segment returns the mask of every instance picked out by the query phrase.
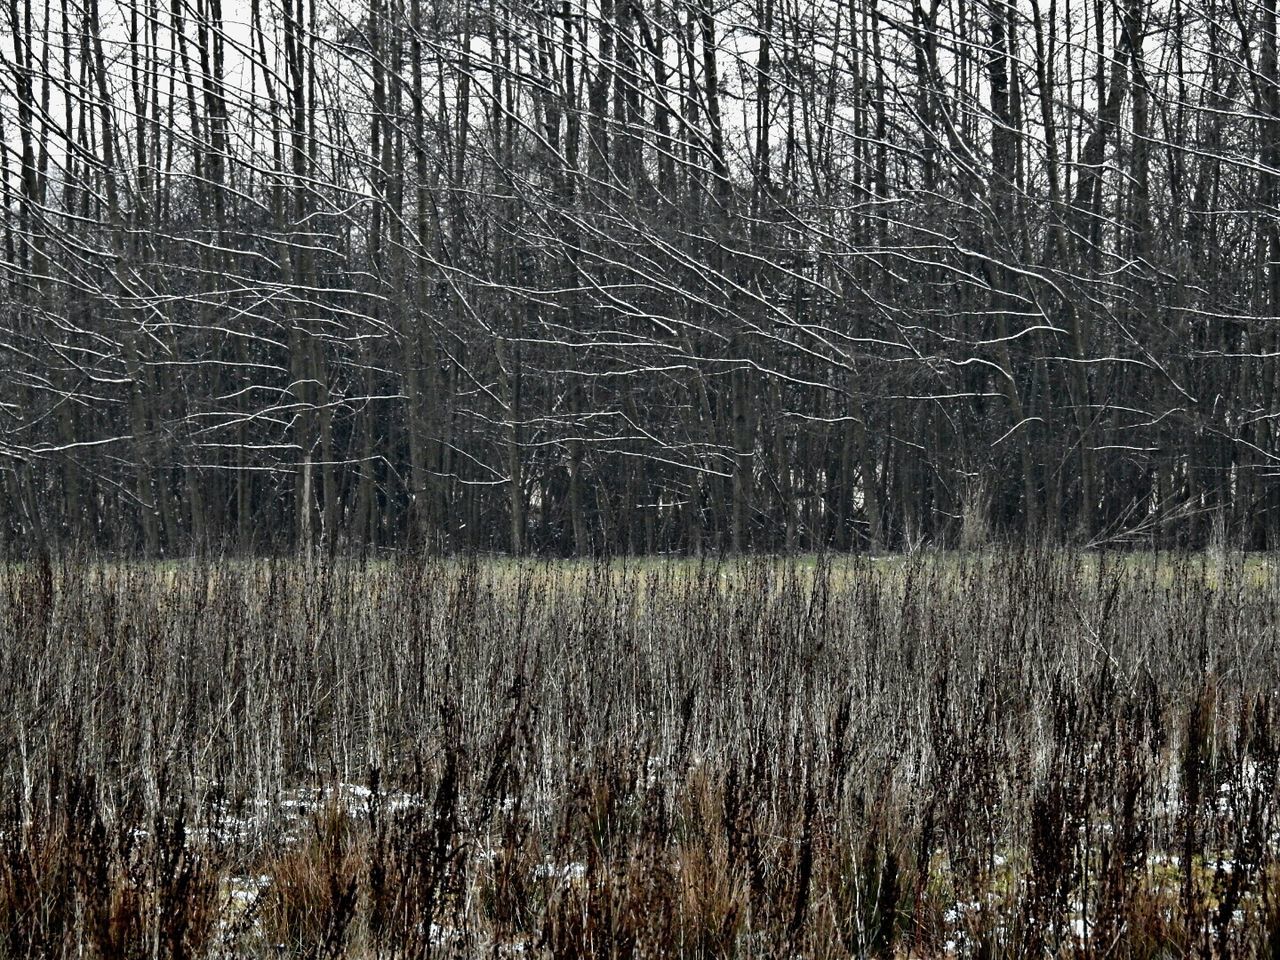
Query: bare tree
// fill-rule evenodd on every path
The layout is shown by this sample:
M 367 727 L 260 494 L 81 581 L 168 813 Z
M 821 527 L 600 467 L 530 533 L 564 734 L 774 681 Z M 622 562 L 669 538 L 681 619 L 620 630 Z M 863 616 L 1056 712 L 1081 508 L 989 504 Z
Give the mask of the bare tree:
M 210 547 L 337 549 L 339 545 L 554 552 L 857 549 L 995 535 L 1202 543 L 1216 526 L 1252 547 L 1274 546 L 1280 533 L 1277 426 L 1280 289 L 1280 92 L 1275 9 L 1201 0 L 898 2 L 891 0 L 577 0 L 476 4 L 468 0 L 247 0 L 244 11 L 217 0 L 138 0 L 107 10 L 95 0 L 7 0 L 1 58 L 0 534 L 13 551 L 84 547 L 166 554 Z

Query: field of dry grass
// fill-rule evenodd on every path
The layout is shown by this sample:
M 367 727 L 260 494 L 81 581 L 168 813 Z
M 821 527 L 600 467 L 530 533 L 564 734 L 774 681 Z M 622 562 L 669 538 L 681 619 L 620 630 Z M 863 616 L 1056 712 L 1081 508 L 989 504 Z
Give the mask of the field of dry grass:
M 1120 557 L 998 550 L 880 560 L 535 564 L 469 560 L 317 565 L 264 561 L 157 565 L 28 564 L 0 569 L 0 957 L 658 957 L 1244 957 L 1280 955 L 1280 571 L 1256 557 Z

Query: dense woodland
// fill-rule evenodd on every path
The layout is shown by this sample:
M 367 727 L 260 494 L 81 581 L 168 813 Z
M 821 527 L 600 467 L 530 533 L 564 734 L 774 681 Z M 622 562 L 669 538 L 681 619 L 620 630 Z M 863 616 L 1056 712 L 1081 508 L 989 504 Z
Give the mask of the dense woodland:
M 0 63 L 0 536 L 9 550 L 82 548 L 170 555 L 212 546 L 252 549 L 406 547 L 560 553 L 884 548 L 999 538 L 1274 547 L 1280 538 L 1280 110 L 1275 0 L 308 0 L 5 0 Z

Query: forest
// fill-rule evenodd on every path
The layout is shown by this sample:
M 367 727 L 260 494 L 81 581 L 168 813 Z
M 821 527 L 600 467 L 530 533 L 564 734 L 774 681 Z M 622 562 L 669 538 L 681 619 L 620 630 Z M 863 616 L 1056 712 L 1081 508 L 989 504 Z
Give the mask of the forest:
M 1275 0 L 235 0 L 7 0 L 0 21 L 0 539 L 9 554 L 78 549 L 160 557 L 216 548 L 257 552 L 403 548 L 566 555 L 891 549 L 1003 539 L 1110 545 L 1275 547 L 1280 536 L 1280 103 Z
M 1163 960 L 1280 958 L 1280 79 L 1276 0 L 0 0 L 0 705 L 0 960 Z

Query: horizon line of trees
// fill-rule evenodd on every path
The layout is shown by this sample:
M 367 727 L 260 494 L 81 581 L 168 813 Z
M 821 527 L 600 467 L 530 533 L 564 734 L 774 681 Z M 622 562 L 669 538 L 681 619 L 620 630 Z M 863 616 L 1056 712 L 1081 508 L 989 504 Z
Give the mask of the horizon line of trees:
M 1200 545 L 1215 537 L 1257 549 L 1280 544 L 1280 88 L 1273 0 L 239 0 L 5 0 L 0 56 L 0 547 L 13 552 L 81 546 L 161 556 L 230 543 L 247 549 L 406 546 L 558 553 L 860 549 L 1000 537 Z

